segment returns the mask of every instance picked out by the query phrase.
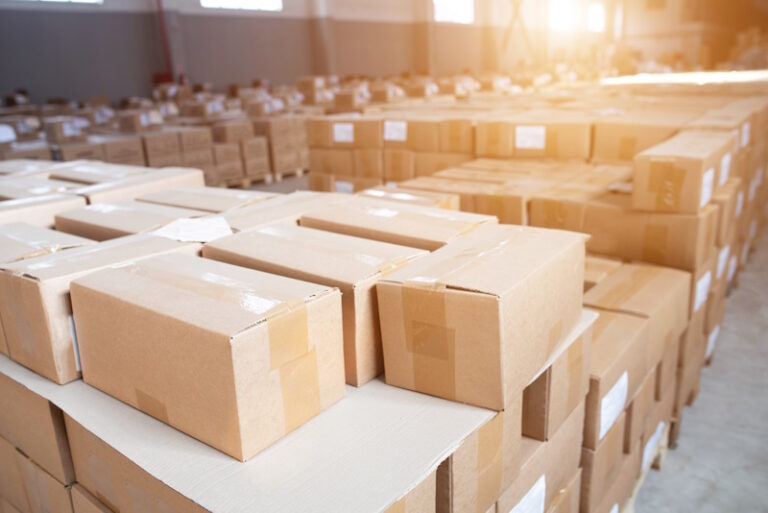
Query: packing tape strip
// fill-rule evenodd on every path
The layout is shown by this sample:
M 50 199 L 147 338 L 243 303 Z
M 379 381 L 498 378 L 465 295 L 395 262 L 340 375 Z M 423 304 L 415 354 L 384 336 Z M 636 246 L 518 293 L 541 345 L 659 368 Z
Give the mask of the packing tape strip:
M 559 134 L 557 128 L 551 127 L 547 127 L 546 131 L 545 140 L 544 156 L 547 158 L 555 159 L 559 158 L 560 153 L 559 144 Z
M 401 289 L 401 297 L 405 330 L 406 351 L 411 354 L 413 363 L 413 385 L 417 391 L 453 400 L 456 396 L 455 374 L 456 370 L 455 351 L 455 330 L 447 325 L 446 304 L 446 297 L 440 289 L 405 284 Z
M 642 253 L 644 261 L 663 265 L 667 262 L 669 231 L 669 226 L 657 224 L 649 224 L 644 228 L 642 243 Z
M 486 513 L 489 507 L 494 504 L 502 492 L 501 488 L 503 465 L 503 435 L 504 431 L 503 412 L 500 412 L 478 430 L 477 465 L 478 482 L 477 487 L 477 513 Z
M 671 161 L 651 161 L 649 164 L 649 173 L 647 186 L 647 190 L 655 195 L 655 209 L 662 211 L 667 211 L 679 208 L 681 204 L 686 172 L 684 169 L 678 167 Z
M 644 288 L 647 283 L 658 278 L 664 269 L 648 266 L 644 266 L 638 268 L 632 269 L 629 276 L 625 279 L 620 281 L 600 295 L 594 303 L 596 306 L 613 310 L 621 310 L 623 305 L 631 298 Z
M 291 432 L 319 413 L 322 409 L 318 365 L 316 350 L 314 348 L 305 355 L 282 366 L 279 370 L 282 395 L 285 427 L 285 433 Z
M 620 138 L 618 148 L 618 156 L 619 160 L 633 160 L 637 152 L 637 137 L 625 136 Z

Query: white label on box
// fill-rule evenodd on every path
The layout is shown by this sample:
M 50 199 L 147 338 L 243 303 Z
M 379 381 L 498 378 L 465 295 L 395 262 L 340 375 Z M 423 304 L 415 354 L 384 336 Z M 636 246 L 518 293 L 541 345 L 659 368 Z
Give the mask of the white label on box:
M 509 513 L 542 513 L 545 511 L 546 493 L 546 475 L 541 475 L 540 477 L 519 502 L 518 504 L 511 509 Z
M 139 119 L 140 124 L 143 128 L 144 127 L 148 126 L 150 122 L 149 117 L 147 113 L 141 113 Z
M 651 466 L 654 457 L 661 441 L 665 428 L 665 424 L 662 420 L 658 425 L 655 431 L 646 443 L 643 452 L 643 469 L 647 469 Z
M 730 253 L 730 246 L 726 245 L 719 251 L 717 269 L 716 275 L 716 279 L 721 279 L 725 271 L 728 260 Z
M 154 231 L 154 234 L 178 241 L 183 242 L 193 242 L 206 243 L 233 233 L 229 224 L 225 218 L 220 216 L 208 216 L 210 217 L 190 218 L 184 218 L 173 221 L 165 226 Z
M 520 125 L 515 127 L 515 147 L 518 149 L 524 149 L 541 150 L 545 149 L 546 143 L 546 127 L 539 125 Z
M 720 327 L 718 324 L 709 335 L 707 345 L 705 358 L 708 359 L 711 357 L 714 352 L 716 345 L 717 340 L 719 336 L 720 331 Z
M 739 218 L 743 210 L 744 202 L 744 195 L 743 191 L 739 191 L 738 195 L 737 196 L 737 203 L 734 215 L 734 218 Z
M 706 302 L 708 294 L 710 289 L 711 283 L 711 271 L 707 271 L 698 281 L 696 284 L 695 300 L 694 305 L 694 312 L 697 312 Z
M 720 174 L 719 185 L 723 187 L 729 178 L 731 165 L 732 158 L 730 152 L 728 152 L 722 157 L 721 162 Z
M 727 280 L 729 283 L 734 279 L 738 264 L 738 260 L 736 256 L 734 255 L 733 255 L 730 260 L 729 264 L 728 275 Z
M 73 315 L 69 315 L 69 323 L 71 338 L 73 342 L 75 357 L 76 369 L 79 373 L 81 370 L 81 363 L 79 353 L 79 348 L 76 331 Z
M 77 127 L 82 130 L 89 127 L 90 123 L 88 119 L 83 117 L 75 117 L 73 121 L 76 127 Z
M 71 122 L 65 122 L 62 124 L 62 128 L 63 134 L 67 137 L 73 137 L 81 135 L 82 131 L 75 123 Z
M 335 180 L 334 184 L 334 188 L 335 192 L 344 193 L 350 193 L 350 194 L 354 192 L 354 185 L 352 182 L 339 180 Z
M 12 142 L 16 140 L 16 134 L 14 129 L 10 125 L 4 124 L 0 124 L 0 143 L 8 143 Z
M 714 168 L 708 169 L 703 176 L 702 183 L 702 190 L 700 203 L 700 207 L 706 206 L 710 201 L 712 197 L 715 176 L 715 172 Z
M 741 136 L 741 146 L 744 147 L 748 146 L 750 142 L 751 132 L 751 127 L 750 122 L 746 122 L 742 125 Z
M 333 142 L 340 143 L 354 143 L 354 125 L 351 123 L 333 123 Z
M 628 374 L 626 370 L 617 381 L 601 400 L 599 440 L 601 441 L 619 417 L 624 409 L 626 403 L 628 391 Z
M 407 122 L 403 121 L 385 120 L 384 123 L 383 137 L 385 141 L 392 141 L 403 142 L 407 140 Z
M 163 119 L 162 115 L 159 111 L 153 110 L 148 112 L 148 119 L 150 124 L 161 124 L 163 123 Z
M 619 504 L 617 503 L 615 503 L 612 507 L 609 513 L 619 513 Z

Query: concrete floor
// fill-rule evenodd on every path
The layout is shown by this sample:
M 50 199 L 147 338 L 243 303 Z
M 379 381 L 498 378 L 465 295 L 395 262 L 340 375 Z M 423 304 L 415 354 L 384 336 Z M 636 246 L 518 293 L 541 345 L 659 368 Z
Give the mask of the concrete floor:
M 739 277 L 739 288 L 734 290 L 727 303 L 726 316 L 717 345 L 713 364 L 703 370 L 699 395 L 694 405 L 684 411 L 681 434 L 676 449 L 669 452 L 661 471 L 651 471 L 639 493 L 636 508 L 637 513 L 695 512 L 699 513 L 748 512 L 753 513 L 768 512 L 768 235 L 763 237 L 747 268 Z
M 669 452 L 663 470 L 650 472 L 638 497 L 635 513 L 724 513 L 729 512 L 768 513 L 768 235 L 764 235 L 746 270 L 740 274 L 740 287 L 734 291 L 728 301 L 726 315 L 712 366 L 703 370 L 699 395 L 694 405 L 684 411 L 681 435 L 676 449 Z M 279 183 L 253 188 L 285 193 L 308 188 L 306 176 L 289 177 Z

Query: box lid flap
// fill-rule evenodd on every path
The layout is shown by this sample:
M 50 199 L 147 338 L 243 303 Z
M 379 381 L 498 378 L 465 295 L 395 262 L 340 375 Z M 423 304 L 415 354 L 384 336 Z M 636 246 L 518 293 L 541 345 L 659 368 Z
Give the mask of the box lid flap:
M 21 223 L 0 224 L 0 262 L 10 262 L 56 252 L 65 249 L 92 244 L 91 240 L 38 226 Z

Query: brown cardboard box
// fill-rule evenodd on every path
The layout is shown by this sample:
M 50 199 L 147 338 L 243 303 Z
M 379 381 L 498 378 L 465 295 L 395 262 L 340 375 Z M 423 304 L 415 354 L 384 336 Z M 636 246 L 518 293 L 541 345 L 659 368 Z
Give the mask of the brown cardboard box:
M 303 214 L 318 208 L 323 208 L 348 201 L 352 196 L 337 194 L 329 194 L 304 191 L 297 191 L 291 194 L 281 195 L 263 202 L 238 208 L 224 213 L 224 217 L 234 230 L 242 231 L 281 221 L 295 224 Z
M 213 144 L 213 136 L 210 128 L 206 127 L 195 127 L 191 126 L 179 127 L 170 127 L 177 135 L 179 139 L 179 144 L 180 148 L 183 153 L 205 149 L 210 149 Z
M 437 513 L 456 513 L 466 511 L 485 511 L 494 505 L 501 493 L 509 487 L 519 475 L 521 451 L 521 404 L 518 398 L 462 442 L 456 451 L 437 468 Z
M 4 413 L 0 418 L 0 436 L 19 449 L 59 482 L 67 484 L 74 482 L 75 477 L 65 430 L 62 411 L 56 406 L 6 375 L 0 373 L 0 410 Z
M 634 449 L 628 454 L 624 454 L 616 477 L 613 483 L 606 492 L 595 510 L 595 513 L 613 513 L 620 511 L 620 507 L 630 498 L 640 473 L 642 454 L 642 442 L 638 440 Z
M 352 197 L 343 204 L 314 210 L 301 216 L 300 225 L 422 249 L 435 250 L 484 224 L 496 224 L 496 218 L 470 213 L 448 211 L 382 201 L 356 197 Z
M 180 187 L 202 187 L 204 183 L 203 172 L 197 169 L 187 168 L 168 168 L 166 169 L 156 170 L 143 174 L 103 183 L 80 189 L 78 193 L 86 198 L 90 204 L 129 200 L 145 193 L 170 189 Z
M 673 412 L 676 399 L 677 386 L 674 382 L 672 386 L 667 388 L 663 392 L 661 401 L 655 402 L 647 418 L 643 431 L 643 440 L 648 440 L 655 430 L 660 422 L 665 422 L 668 426 L 673 417 Z
M 160 128 L 164 121 L 161 113 L 157 110 L 133 110 L 118 111 L 117 114 L 118 125 L 121 132 L 131 132 L 135 133 L 150 130 L 156 130 Z
M 716 328 L 722 324 L 725 313 L 727 286 L 723 280 L 715 286 L 710 292 L 709 297 L 707 301 L 705 313 L 704 332 L 706 334 L 712 333 Z
M 342 293 L 342 313 L 344 330 L 344 355 L 346 382 L 359 387 L 384 372 L 379 329 L 375 285 L 386 274 L 425 254 L 420 250 L 296 226 L 286 223 L 266 226 L 215 240 L 204 246 L 203 256 L 232 264 L 316 283 L 339 287 Z
M 271 177 L 271 168 L 269 158 L 267 155 L 262 157 L 257 157 L 246 160 L 243 163 L 245 176 L 254 179 L 260 179 L 268 177 Z
M 639 153 L 635 158 L 635 173 L 633 182 L 632 207 L 637 210 L 676 213 L 697 213 L 709 203 L 715 188 L 719 186 L 719 179 L 724 158 L 730 162 L 730 150 L 733 145 L 732 135 L 720 132 L 701 132 L 685 131 L 664 142 Z
M 373 178 L 381 180 L 384 176 L 383 161 L 383 151 L 380 149 L 357 149 L 352 151 L 354 170 L 354 176 L 362 178 Z
M 177 155 L 181 153 L 181 150 L 178 133 L 175 131 L 156 131 L 154 132 L 146 132 L 141 135 L 144 148 L 144 152 L 148 162 L 152 162 L 153 158 L 161 157 L 167 155 Z
M 397 120 L 385 120 L 383 125 L 385 146 L 392 148 L 406 148 L 412 151 L 421 152 L 440 152 L 440 119 L 436 117 L 419 117 L 405 121 Z
M 470 119 L 456 119 L 441 120 L 439 124 L 439 144 L 440 152 L 449 153 L 455 153 L 474 154 L 475 149 L 474 138 L 474 122 Z
M 514 115 L 511 120 L 514 124 L 514 157 L 519 158 L 541 158 L 589 160 L 591 152 L 591 139 L 592 127 L 590 118 L 584 114 L 561 110 L 543 111 L 527 111 Z
M 237 120 L 235 121 L 230 121 L 214 124 L 212 127 L 212 135 L 215 143 L 237 143 L 254 137 L 254 133 L 252 123 L 247 120 Z
M 162 237 L 147 235 L 139 235 L 75 249 L 0 266 L 0 316 L 10 352 L 13 360 L 60 384 L 67 383 L 79 378 L 79 360 L 74 344 L 76 338 L 69 297 L 69 283 L 75 278 L 106 266 L 118 264 L 154 255 L 180 251 L 198 251 L 199 245 L 179 243 Z
M 681 129 L 690 118 L 689 113 L 666 112 L 662 115 L 653 111 L 635 111 L 633 112 L 622 112 L 607 116 L 599 117 L 594 120 L 594 138 L 593 159 L 602 162 L 631 161 L 640 152 L 668 139 Z
M 215 143 L 213 146 L 214 161 L 217 165 L 232 162 L 241 162 L 240 146 L 236 143 Z
M 712 202 L 718 206 L 718 222 L 716 243 L 718 247 L 722 247 L 727 244 L 733 231 L 734 221 L 740 216 L 740 211 L 738 208 L 738 199 L 741 186 L 741 179 L 737 178 L 730 178 L 724 186 L 714 192 Z
M 208 187 L 187 187 L 155 192 L 146 194 L 137 198 L 135 201 L 215 213 L 221 213 L 232 209 L 257 203 L 278 196 L 275 194 L 266 192 Z
M 657 402 L 663 399 L 662 395 L 664 391 L 674 387 L 679 358 L 681 341 L 686 335 L 682 335 L 677 341 L 673 341 L 665 347 L 664 354 L 661 361 L 656 368 L 655 389 L 654 398 Z
M 523 398 L 522 434 L 527 437 L 545 441 L 555 434 L 562 424 L 574 409 L 583 403 L 588 391 L 590 379 L 590 363 L 594 321 L 598 316 L 596 312 L 588 311 L 583 315 L 583 320 L 558 347 L 545 365 L 542 372 L 524 389 Z
M 580 506 L 580 495 L 582 475 L 582 470 L 578 469 L 571 479 L 567 483 L 553 498 L 546 513 L 578 513 Z
M 703 340 L 706 322 L 706 310 L 702 309 L 695 313 L 691 318 L 685 332 L 681 335 L 680 342 L 678 360 L 678 368 L 700 367 L 703 361 L 704 354 Z
M 94 243 L 91 240 L 59 232 L 45 228 L 25 223 L 0 224 L 0 263 L 7 263 L 52 253 Z
M 360 196 L 377 199 L 428 207 L 443 208 L 449 210 L 459 210 L 459 196 L 451 193 L 441 193 L 429 191 L 420 191 L 398 186 L 390 186 L 379 186 L 364 190 L 359 193 Z
M 68 142 L 53 147 L 53 154 L 56 159 L 61 161 L 90 160 L 105 160 L 106 156 L 104 146 L 98 143 L 88 142 Z
M 632 399 L 626 410 L 626 419 L 623 447 L 624 453 L 629 453 L 641 437 L 648 417 L 655 404 L 656 374 L 655 371 L 651 371 L 645 378 L 641 387 Z
M 103 149 L 103 159 L 108 162 L 119 163 L 144 161 L 145 157 L 141 139 L 138 135 L 92 135 L 87 138 L 90 143 L 101 145 Z
M 384 513 L 434 513 L 436 510 L 436 472 L 432 472 L 429 476 L 411 490 L 405 495 L 386 509 Z
M 55 214 L 84 206 L 86 202 L 83 197 L 64 194 L 50 194 L 0 202 L 0 223 L 23 222 L 39 226 L 51 228 L 55 225 Z
M 232 161 L 217 163 L 215 167 L 218 178 L 225 183 L 232 181 L 242 180 L 245 176 L 245 172 L 242 161 L 238 160 L 236 161 Z
M 180 153 L 171 153 L 173 154 L 155 155 L 147 156 L 147 166 L 153 168 L 175 167 L 184 165 L 184 156 Z
M 82 123 L 78 122 L 76 118 L 69 116 L 59 116 L 44 119 L 43 124 L 46 138 L 50 143 L 59 144 L 74 142 L 83 142 L 86 138 L 85 128 Z
M 690 295 L 690 307 L 689 316 L 691 316 L 705 307 L 713 284 L 717 282 L 715 277 L 718 253 L 714 247 L 707 261 L 693 272 L 692 276 L 693 280 Z
M 618 269 L 622 265 L 621 261 L 607 258 L 599 257 L 591 255 L 587 255 L 585 259 L 585 277 L 584 286 L 585 292 L 589 290 L 603 280 L 614 271 Z
M 489 225 L 466 234 L 444 247 L 383 278 L 377 286 L 387 384 L 500 411 L 532 380 L 581 317 L 584 241 L 581 235 L 564 232 L 518 227 Z
M 81 486 L 79 484 L 75 484 L 71 489 L 72 502 L 73 506 L 73 513 L 113 513 L 107 507 Z
M 579 201 L 539 197 L 532 198 L 530 205 L 530 221 L 531 225 L 585 232 L 591 235 L 586 248 L 592 253 L 628 260 L 636 260 L 691 271 L 697 268 L 706 261 L 716 238 L 717 210 L 715 206 L 707 206 L 697 215 L 649 213 L 632 211 L 630 195 L 618 193 L 610 193 L 591 200 Z
M 481 157 L 504 158 L 510 158 L 514 156 L 515 148 L 515 126 L 510 121 L 501 119 L 491 119 L 479 119 L 476 128 L 476 156 Z
M 270 157 L 273 173 L 294 173 L 303 163 L 300 159 L 299 153 L 294 145 L 284 147 L 279 147 L 273 146 L 271 152 Z
M 201 211 L 146 203 L 129 200 L 128 201 L 90 205 L 62 213 L 56 215 L 56 230 L 98 241 L 102 241 L 128 235 L 151 231 L 161 227 L 177 219 L 203 216 L 208 213 Z
M 312 148 L 310 151 L 310 174 L 318 173 L 323 174 L 346 176 L 353 176 L 355 172 L 355 165 L 352 151 L 347 150 L 329 149 L 320 149 Z
M 307 127 L 308 143 L 311 148 L 383 148 L 382 120 L 373 118 L 338 116 L 331 116 L 322 118 L 311 118 L 307 120 Z
M 383 174 L 386 181 L 396 182 L 409 179 L 415 177 L 415 153 L 409 150 L 394 148 L 385 148 L 383 155 Z
M 626 415 L 622 413 L 603 439 L 598 444 L 595 449 L 582 448 L 581 455 L 582 477 L 580 499 L 580 512 L 592 512 L 603 497 L 616 478 L 622 461 Z
M 0 437 L 0 496 L 15 508 L 23 513 L 29 513 L 30 509 L 26 494 L 23 478 L 17 461 L 18 453 L 15 447 L 4 438 Z
M 50 177 L 55 179 L 69 181 L 88 185 L 109 182 L 134 176 L 142 175 L 152 172 L 148 168 L 136 166 L 90 161 L 78 161 L 66 163 L 57 164 L 49 168 Z
M 339 176 L 328 174 L 309 173 L 309 188 L 311 191 L 324 192 L 333 192 L 349 194 L 367 189 L 373 187 L 381 185 L 381 180 L 376 178 L 362 178 L 350 176 Z
M 181 154 L 181 161 L 183 166 L 205 170 L 213 168 L 215 164 L 213 157 L 213 153 L 211 148 L 204 148 L 197 150 L 188 150 Z
M 60 193 L 65 193 L 76 194 L 81 186 L 81 184 L 60 180 L 36 177 L 37 176 L 21 176 L 19 177 L 7 177 L 0 180 L 0 199 L 16 199 L 39 195 L 46 195 Z
M 60 483 L 24 455 L 17 451 L 16 456 L 18 466 L 24 485 L 30 513 L 72 513 L 72 506 L 70 492 L 70 487 Z
M 72 281 L 71 295 L 85 382 L 243 462 L 344 397 L 344 381 L 341 302 L 338 290 L 186 255 L 165 255 L 118 268 L 106 269 Z M 162 341 L 163 352 L 156 351 Z
M 52 156 L 51 148 L 47 142 L 43 141 L 13 142 L 7 147 L 0 147 L 0 160 L 21 159 L 46 160 L 50 160 Z
M 639 390 L 648 371 L 646 367 L 646 347 L 648 343 L 648 320 L 638 316 L 602 310 L 595 324 L 590 371 L 590 383 L 585 406 L 584 447 L 594 450 L 605 436 Z
M 500 497 L 497 503 L 497 511 L 508 511 L 517 506 L 522 511 L 545 511 L 559 491 L 566 486 L 569 480 L 578 469 L 581 457 L 581 442 L 584 408 L 580 407 L 575 410 L 549 442 L 541 442 L 523 437 L 522 460 L 519 476 L 514 482 Z
M 258 136 L 254 136 L 254 137 L 240 141 L 240 146 L 242 158 L 246 161 L 258 158 L 269 158 L 269 147 L 266 137 Z
M 430 176 L 441 170 L 457 166 L 472 160 L 473 154 L 455 153 L 438 153 L 416 152 L 414 155 L 414 166 L 415 176 Z
M 653 369 L 663 357 L 665 347 L 679 338 L 688 325 L 688 318 L 691 284 L 691 275 L 685 272 L 661 267 L 638 264 L 626 264 L 584 295 L 584 305 L 599 309 L 632 314 L 648 318 L 648 343 L 646 349 L 646 369 Z

